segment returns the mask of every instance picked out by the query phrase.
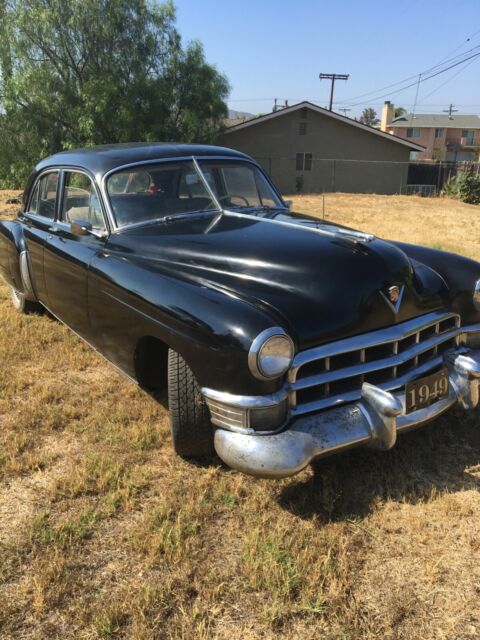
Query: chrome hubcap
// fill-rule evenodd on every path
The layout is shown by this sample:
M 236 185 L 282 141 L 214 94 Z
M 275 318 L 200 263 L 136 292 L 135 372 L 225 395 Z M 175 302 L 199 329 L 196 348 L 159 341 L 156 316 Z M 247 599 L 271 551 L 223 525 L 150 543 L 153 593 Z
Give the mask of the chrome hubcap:
M 12 287 L 10 287 L 12 300 L 15 307 L 20 307 L 20 306 L 22 302 L 22 295 L 19 291 Z

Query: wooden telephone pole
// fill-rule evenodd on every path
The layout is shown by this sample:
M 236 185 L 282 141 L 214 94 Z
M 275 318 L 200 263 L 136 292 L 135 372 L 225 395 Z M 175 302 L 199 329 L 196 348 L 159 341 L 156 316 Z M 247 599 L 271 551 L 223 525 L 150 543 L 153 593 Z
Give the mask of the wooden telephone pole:
M 443 110 L 444 113 L 448 113 L 449 117 L 449 119 L 453 119 L 453 113 L 457 112 L 459 110 L 455 109 L 453 104 L 450 104 L 448 109 L 447 110 Z
M 346 81 L 349 77 L 349 74 L 321 73 L 320 72 L 319 77 L 320 80 L 327 79 L 331 80 L 331 88 L 329 106 L 329 110 L 332 111 L 333 99 L 334 89 L 334 85 L 336 80 L 342 80 Z

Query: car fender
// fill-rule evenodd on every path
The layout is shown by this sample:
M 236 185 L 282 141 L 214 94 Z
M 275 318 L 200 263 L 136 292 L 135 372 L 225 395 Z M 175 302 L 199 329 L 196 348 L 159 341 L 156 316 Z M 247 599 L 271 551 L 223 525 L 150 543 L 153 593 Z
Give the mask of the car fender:
M 399 242 L 391 242 L 402 250 L 411 258 L 429 267 L 439 274 L 448 286 L 450 301 L 453 310 L 460 314 L 462 318 L 462 324 L 472 324 L 480 322 L 480 313 L 473 305 L 473 293 L 475 284 L 480 278 L 480 263 L 467 257 L 452 253 L 427 247 Z
M 28 255 L 24 238 L 21 226 L 18 221 L 2 221 L 0 224 L 0 273 L 9 285 L 26 294 L 30 300 L 33 293 L 33 287 L 30 275 Z
M 260 381 L 253 376 L 248 367 L 248 352 L 255 337 L 267 328 L 279 325 L 278 321 L 263 308 L 225 291 L 164 273 L 146 261 L 139 261 L 106 254 L 93 258 L 89 272 L 89 311 L 93 332 L 98 336 L 104 336 L 105 344 L 97 345 L 116 365 L 133 377 L 133 353 L 139 340 L 148 336 L 156 338 L 182 355 L 193 371 L 200 385 L 236 393 L 263 394 L 274 392 L 282 381 Z

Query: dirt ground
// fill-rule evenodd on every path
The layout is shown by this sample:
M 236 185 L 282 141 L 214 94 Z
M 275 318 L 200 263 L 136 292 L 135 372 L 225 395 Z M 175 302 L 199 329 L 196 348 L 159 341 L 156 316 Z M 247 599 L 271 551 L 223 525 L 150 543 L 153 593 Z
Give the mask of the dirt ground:
M 319 463 L 292 479 L 273 482 L 249 478 L 225 468 L 215 458 L 201 467 L 172 456 L 166 403 L 157 403 L 122 376 L 49 315 L 20 316 L 12 309 L 5 286 L 0 287 L 0 639 L 21 640 L 127 638 L 132 640 L 187 639 L 316 639 L 469 640 L 480 637 L 480 434 L 478 413 L 453 412 L 421 430 L 402 436 L 394 449 L 385 454 L 361 448 Z M 448 200 L 366 195 L 326 194 L 325 217 L 386 237 L 424 243 L 480 258 L 478 208 Z M 292 208 L 323 216 L 322 196 L 298 196 Z M 4 205 L 8 193 L 0 191 L 0 211 L 4 218 L 13 215 L 19 205 Z

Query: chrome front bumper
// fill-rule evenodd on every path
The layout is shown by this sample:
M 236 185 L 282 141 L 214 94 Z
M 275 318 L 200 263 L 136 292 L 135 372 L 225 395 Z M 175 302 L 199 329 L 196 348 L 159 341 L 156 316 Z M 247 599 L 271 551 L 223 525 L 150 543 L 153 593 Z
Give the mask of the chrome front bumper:
M 408 414 L 405 413 L 405 391 L 388 392 L 366 383 L 362 386 L 362 396 L 359 401 L 297 418 L 283 432 L 267 435 L 236 432 L 220 428 L 215 431 L 215 448 L 220 458 L 230 467 L 257 477 L 278 478 L 291 476 L 299 472 L 315 459 L 336 453 L 358 445 L 366 445 L 385 450 L 394 446 L 398 434 L 420 426 L 435 418 L 457 403 L 465 409 L 473 409 L 478 405 L 480 378 L 480 351 L 469 351 L 462 353 L 454 353 L 444 359 L 449 371 L 450 387 L 449 396 L 427 407 Z

